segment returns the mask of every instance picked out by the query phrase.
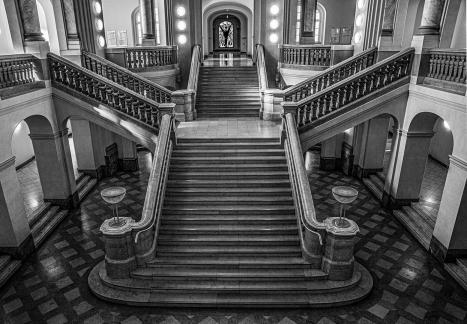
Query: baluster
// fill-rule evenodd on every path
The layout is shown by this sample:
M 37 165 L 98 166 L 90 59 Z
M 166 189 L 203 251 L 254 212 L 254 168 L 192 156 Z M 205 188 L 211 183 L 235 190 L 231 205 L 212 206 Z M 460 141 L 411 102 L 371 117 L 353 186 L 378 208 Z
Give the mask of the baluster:
M 312 119 L 312 105 L 310 104 L 306 104 L 305 107 L 305 117 L 303 121 L 303 125 L 309 124 Z
M 312 95 L 313 94 L 317 92 L 317 81 L 315 80 L 313 80 L 311 84 L 312 91 Z
M 310 122 L 314 121 L 314 120 L 318 119 L 318 113 L 317 109 L 318 110 L 316 101 L 312 101 L 310 105 L 311 106 L 311 110 L 312 110 Z
M 442 65 L 441 55 L 439 54 L 435 54 L 436 61 L 435 59 L 436 65 L 435 78 L 437 79 L 441 79 L 441 63 Z
M 157 108 L 158 107 L 153 106 L 152 108 L 151 106 L 152 122 L 152 126 L 156 128 L 158 127 L 159 123 L 159 112 Z
M 429 70 L 428 77 L 433 78 L 435 73 L 435 59 L 433 54 L 430 55 L 429 64 Z
M 325 115 L 325 109 L 326 109 L 325 105 L 325 101 L 323 96 L 320 96 L 317 100 L 317 105 L 318 113 L 317 117 L 319 118 Z
M 464 82 L 465 80 L 465 58 L 467 57 L 463 56 L 459 56 L 458 58 L 457 71 L 457 76 L 455 80 L 455 82 Z
M 452 81 L 454 78 L 453 73 L 454 75 L 454 64 L 456 56 L 454 55 L 449 55 L 448 58 L 449 58 L 448 63 L 449 64 L 447 68 L 448 72 L 447 70 L 446 80 L 448 81 Z

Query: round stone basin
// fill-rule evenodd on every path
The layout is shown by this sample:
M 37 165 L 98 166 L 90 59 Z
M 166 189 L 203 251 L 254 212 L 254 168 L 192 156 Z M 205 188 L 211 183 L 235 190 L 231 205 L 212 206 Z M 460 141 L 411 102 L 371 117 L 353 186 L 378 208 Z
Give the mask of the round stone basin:
M 332 193 L 334 197 L 339 203 L 344 204 L 349 204 L 353 202 L 357 197 L 358 196 L 358 192 L 355 188 L 346 186 L 337 186 L 332 188 Z
M 122 201 L 126 193 L 126 189 L 122 187 L 111 187 L 105 189 L 101 191 L 101 196 L 103 200 L 110 204 L 116 204 Z

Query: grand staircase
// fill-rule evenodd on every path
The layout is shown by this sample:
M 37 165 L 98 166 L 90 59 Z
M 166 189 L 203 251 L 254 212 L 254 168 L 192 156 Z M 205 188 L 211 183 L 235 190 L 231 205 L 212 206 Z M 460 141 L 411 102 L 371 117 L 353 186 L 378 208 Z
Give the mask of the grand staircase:
M 303 259 L 296 213 L 285 152 L 278 138 L 212 139 L 179 138 L 170 160 L 167 185 L 157 242 L 156 256 L 142 267 L 132 271 L 129 279 L 113 279 L 109 277 L 103 264 L 94 269 L 89 278 L 93 292 L 103 299 L 135 305 L 201 307 L 215 306 L 232 307 L 299 307 L 308 306 L 319 307 L 351 303 L 366 296 L 371 288 L 372 277 L 356 262 L 354 274 L 349 280 L 337 281 L 330 280 L 320 266 L 310 264 Z
M 200 71 L 196 106 L 198 118 L 214 118 L 237 117 L 258 117 L 261 106 L 259 94 L 258 80 L 257 71 L 255 66 L 242 66 L 240 67 L 202 67 Z

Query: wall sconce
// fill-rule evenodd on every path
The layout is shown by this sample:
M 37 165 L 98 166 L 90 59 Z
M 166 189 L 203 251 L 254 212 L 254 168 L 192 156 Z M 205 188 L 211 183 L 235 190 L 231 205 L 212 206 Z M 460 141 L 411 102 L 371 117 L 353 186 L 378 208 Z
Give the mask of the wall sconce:
M 103 23 L 104 22 L 100 19 L 97 19 L 96 22 L 96 28 L 98 31 L 102 31 L 104 26 Z
M 187 40 L 187 39 L 186 35 L 182 34 L 178 36 L 178 43 L 182 45 L 186 44 Z
M 101 2 L 95 1 L 93 5 L 95 13 L 98 15 L 100 15 L 102 12 L 102 7 L 100 3 Z
M 98 37 L 98 42 L 99 46 L 103 48 L 104 47 L 105 47 L 106 42 L 104 37 L 101 35 L 99 36 Z
M 280 10 L 278 5 L 272 5 L 270 8 L 270 12 L 272 15 L 276 15 L 278 14 Z
M 186 30 L 187 26 L 185 21 L 183 20 L 181 20 L 177 22 L 177 29 L 181 31 L 182 31 Z
M 277 29 L 279 26 L 279 21 L 276 19 L 272 19 L 274 20 L 271 20 L 270 24 L 270 28 L 273 30 Z
M 275 44 L 276 43 L 278 42 L 279 38 L 277 34 L 276 33 L 272 33 L 269 37 L 270 42 Z
M 365 0 L 358 0 L 357 3 L 358 10 L 359 8 L 360 10 L 364 8 L 365 4 Z
M 186 9 L 182 6 L 178 6 L 180 7 L 177 7 L 176 12 L 177 16 L 180 17 L 184 17 L 186 13 Z

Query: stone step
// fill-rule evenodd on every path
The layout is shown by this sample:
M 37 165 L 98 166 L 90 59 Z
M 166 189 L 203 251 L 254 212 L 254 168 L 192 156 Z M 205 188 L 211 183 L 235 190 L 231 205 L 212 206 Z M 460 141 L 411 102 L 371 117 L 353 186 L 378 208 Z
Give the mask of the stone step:
M 196 180 L 197 179 L 207 180 L 222 179 L 228 180 L 245 179 L 288 179 L 288 172 L 284 171 L 272 171 L 234 172 L 207 172 L 185 171 L 180 171 L 178 172 L 169 172 L 169 180 L 186 179 Z
M 97 179 L 89 177 L 86 181 L 84 185 L 82 185 L 78 192 L 80 202 L 81 201 L 87 196 L 87 194 L 93 190 L 97 183 Z
M 444 268 L 454 279 L 463 289 L 467 291 L 467 273 L 463 267 L 456 262 L 457 263 L 444 263 Z
M 216 255 L 223 256 L 231 256 L 235 255 L 240 257 L 249 256 L 276 256 L 301 257 L 301 249 L 297 246 L 265 246 L 261 245 L 239 246 L 233 246 L 227 245 L 225 246 L 158 246 L 156 257 L 161 256 L 212 256 Z
M 45 240 L 61 222 L 65 219 L 68 214 L 68 210 L 62 210 L 55 214 L 53 218 L 49 220 L 47 224 L 41 231 L 34 233 L 33 232 L 33 237 L 36 248 L 40 246 Z
M 279 205 L 293 205 L 293 200 L 292 195 L 281 197 L 267 195 L 259 196 L 249 196 L 245 195 L 239 196 L 226 196 L 228 195 L 211 197 L 185 196 L 175 196 L 167 195 L 165 198 L 165 206 L 169 207 L 173 205 L 184 206 L 195 206 L 208 204 L 214 206 L 224 206 L 228 205 L 237 206 L 241 205 L 245 206 L 261 204 Z
M 467 258 L 458 258 L 456 261 L 457 265 L 459 265 L 467 275 Z
M 290 188 L 290 180 L 286 178 L 280 179 L 237 179 L 231 180 L 221 179 L 223 180 L 217 179 L 208 180 L 204 179 L 169 179 L 168 183 L 168 187 L 191 188 L 211 188 L 215 189 L 224 188 L 270 188 L 283 187 Z
M 199 110 L 200 109 L 220 109 L 234 108 L 240 111 L 244 111 L 255 108 L 261 107 L 261 103 L 259 99 L 255 99 L 257 100 L 252 100 L 248 102 L 239 102 L 233 101 L 229 102 L 225 102 L 207 101 L 208 100 L 202 101 L 198 100 L 196 104 L 196 108 Z
M 295 215 L 288 214 L 290 215 L 170 215 L 170 217 L 163 217 L 161 221 L 165 224 L 203 225 L 220 225 L 224 224 L 237 225 L 278 225 L 280 224 L 297 225 L 297 219 Z
M 394 210 L 393 214 L 415 238 L 427 251 L 428 251 L 432 235 L 432 230 L 427 232 L 427 227 L 420 224 L 420 219 L 417 217 L 412 217 L 415 215 L 410 212 L 410 207 L 405 206 L 400 210 Z
M 222 138 L 209 138 L 204 137 L 200 138 L 177 138 L 177 144 L 202 144 L 213 145 L 215 144 L 222 145 L 230 143 L 234 145 L 263 143 L 266 144 L 279 144 L 279 140 L 276 138 L 261 137 L 249 138 L 228 138 L 230 137 Z
M 253 268 L 257 269 L 266 268 L 301 268 L 310 269 L 310 265 L 305 262 L 302 257 L 295 257 L 283 256 L 279 257 L 261 256 L 191 256 L 185 257 L 181 256 L 173 257 L 158 257 L 148 263 L 149 266 L 154 267 L 161 267 L 204 268 L 208 267 L 225 268 L 231 269 L 236 268 Z
M 365 185 L 374 196 L 380 201 L 383 199 L 383 192 L 378 186 L 372 179 L 373 178 L 362 178 L 363 182 Z
M 33 238 L 39 235 L 39 233 L 43 231 L 43 230 L 54 218 L 56 214 L 60 212 L 60 207 L 55 205 L 51 205 L 46 212 L 42 214 L 41 218 L 37 220 L 31 228 L 31 233 L 33 237 Z
M 255 235 L 297 235 L 298 239 L 298 230 L 296 224 L 292 225 L 231 225 L 227 224 L 209 225 L 192 225 L 170 224 L 161 224 L 160 234 L 174 234 L 185 235 L 189 234 L 208 235 L 240 235 L 244 234 Z
M 1 268 L 0 269 L 0 287 L 1 287 L 6 284 L 11 277 L 16 271 L 20 269 L 22 262 L 19 260 L 15 260 L 8 256 L 3 255 L 2 258 L 3 260 L 1 261 L 3 264 Z
M 171 165 L 201 164 L 207 163 L 212 164 L 225 164 L 225 163 L 238 165 L 247 164 L 251 164 L 256 165 L 260 164 L 265 165 L 270 164 L 287 163 L 285 155 L 281 156 L 191 156 L 191 152 L 196 150 L 185 152 L 178 151 L 178 156 L 171 157 Z M 219 151 L 213 149 L 212 151 Z
M 197 115 L 198 118 L 207 119 L 231 118 L 254 117 L 258 117 L 259 113 L 259 110 L 255 111 L 245 112 L 235 113 L 223 112 L 211 113 L 207 113 L 199 112 Z
M 215 163 L 211 164 L 207 163 L 176 163 L 170 165 L 170 171 L 177 172 L 189 171 L 204 172 L 240 172 L 247 171 L 251 172 L 256 171 L 287 171 L 288 167 L 286 163 L 278 164 L 223 164 Z
M 189 188 L 189 189 L 177 186 L 168 186 L 166 190 L 166 195 L 171 197 L 176 196 L 192 197 L 203 196 L 209 197 L 214 196 L 236 196 L 234 197 L 243 196 L 263 196 L 267 195 L 271 197 L 280 196 L 285 196 L 289 197 L 293 194 L 291 188 L 280 188 L 282 187 L 276 188 L 223 188 L 225 187 L 217 188 Z
M 176 150 L 172 153 L 172 158 L 183 157 L 246 157 L 250 156 L 253 157 L 265 156 L 269 157 L 276 156 L 285 157 L 285 153 L 283 149 L 228 149 L 210 150 L 200 149 L 195 150 L 191 150 L 189 154 Z
M 30 228 L 34 227 L 39 220 L 49 211 L 52 205 L 50 202 L 44 202 L 35 210 L 34 211 L 28 218 Z
M 220 144 L 216 143 L 185 143 L 180 141 L 180 138 L 176 146 L 176 150 L 180 152 L 183 151 L 200 150 L 198 149 L 205 150 L 211 150 L 228 149 L 232 150 L 247 149 L 282 149 L 280 142 L 270 143 L 224 143 Z M 254 159 L 258 157 L 250 157 Z M 192 158 L 191 156 L 187 158 Z
M 149 279 L 154 279 L 164 281 L 186 282 L 185 284 L 197 283 L 199 285 L 214 285 L 219 281 L 223 282 L 227 287 L 231 284 L 240 284 L 247 282 L 252 285 L 251 281 L 255 281 L 262 282 L 261 286 L 265 289 L 272 288 L 277 284 L 292 281 L 299 281 L 303 283 L 305 278 L 316 276 L 323 280 L 326 276 L 322 271 L 316 270 L 295 268 L 289 269 L 242 269 L 208 268 L 204 269 L 190 268 L 182 268 L 177 267 L 169 268 L 164 268 L 152 267 L 150 268 L 138 269 L 132 272 L 131 276 L 134 278 Z
M 164 207 L 163 215 L 295 215 L 295 206 L 279 205 L 275 206 L 265 205 L 258 205 L 254 206 L 197 206 L 193 207 L 183 206 L 179 207 L 173 206 Z
M 239 246 L 248 246 L 252 244 L 257 245 L 265 245 L 272 246 L 276 245 L 287 246 L 298 246 L 300 243 L 299 239 L 297 235 L 266 235 L 232 234 L 234 235 L 226 234 L 221 236 L 217 235 L 197 234 L 170 235 L 166 234 L 158 235 L 158 246 L 176 246 L 183 246 L 188 245 L 193 246 L 197 245 L 206 246 L 232 245 Z M 182 225 L 171 222 L 169 226 L 175 225 L 176 226 L 196 226 L 194 225 Z M 168 225 L 167 222 L 163 222 L 163 225 Z M 254 226 L 259 226 L 255 224 L 250 224 Z M 291 223 L 296 226 L 296 220 L 295 224 Z

